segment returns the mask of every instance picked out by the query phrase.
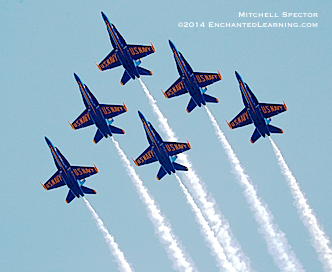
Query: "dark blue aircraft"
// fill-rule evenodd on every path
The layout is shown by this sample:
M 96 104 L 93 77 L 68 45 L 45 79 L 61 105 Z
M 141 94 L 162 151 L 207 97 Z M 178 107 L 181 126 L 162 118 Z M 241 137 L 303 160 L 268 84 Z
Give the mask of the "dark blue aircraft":
M 57 172 L 44 184 L 41 183 L 46 190 L 50 190 L 56 188 L 66 185 L 68 186 L 69 190 L 66 200 L 67 203 L 69 203 L 76 197 L 84 196 L 84 194 L 96 194 L 95 190 L 83 186 L 86 178 L 99 172 L 96 166 L 90 167 L 71 166 L 64 156 L 61 154 L 60 150 L 53 145 L 47 137 L 44 137 L 50 149 L 55 162 L 57 168 Z
M 108 135 L 112 136 L 112 133 L 123 134 L 125 133 L 124 130 L 111 125 L 114 121 L 113 117 L 114 117 L 127 111 L 126 105 L 113 105 L 99 104 L 97 100 L 94 96 L 90 91 L 86 85 L 83 86 L 83 84 L 78 76 L 74 73 L 75 78 L 79 86 L 80 91 L 86 108 L 83 112 L 73 123 L 68 122 L 74 130 L 95 124 L 98 129 L 94 138 L 94 143 L 98 143 L 103 137 L 108 137 Z
M 251 142 L 253 143 L 261 137 L 266 135 L 270 136 L 270 133 L 283 133 L 282 129 L 270 125 L 271 117 L 287 110 L 286 104 L 273 104 L 259 103 L 257 99 L 250 89 L 246 82 L 245 84 L 239 74 L 235 71 L 236 77 L 239 83 L 239 87 L 241 91 L 242 97 L 245 107 L 228 125 L 232 129 L 254 123 L 256 128 L 251 138 Z
M 161 166 L 157 175 L 157 179 L 159 180 L 164 177 L 168 172 L 169 176 L 173 171 L 174 174 L 176 170 L 183 171 L 188 171 L 188 168 L 175 162 L 177 156 L 175 155 L 181 153 L 191 148 L 189 142 L 185 143 L 171 142 L 164 142 L 156 131 L 153 127 L 151 123 L 146 121 L 146 120 L 140 111 L 137 111 L 142 121 L 146 134 L 148 141 L 150 145 L 134 162 L 138 166 L 151 163 L 157 161 L 161 164 Z
M 191 98 L 187 108 L 187 112 L 189 113 L 197 106 L 206 105 L 206 102 L 219 103 L 218 99 L 213 97 L 206 94 L 207 88 L 206 86 L 211 84 L 222 79 L 220 72 L 216 73 L 203 73 L 193 72 L 191 67 L 180 52 L 176 48 L 173 43 L 169 39 L 169 43 L 174 55 L 178 72 L 180 76 L 171 87 L 166 90 L 166 92 L 163 92 L 166 98 L 169 98 L 181 95 L 189 92 Z
M 105 14 L 101 12 L 103 18 L 106 24 L 107 28 L 113 48 L 114 48 L 111 52 L 98 66 L 101 71 L 108 70 L 121 65 L 126 69 L 121 80 L 121 84 L 124 85 L 131 79 L 139 78 L 141 74 L 142 75 L 152 75 L 152 72 L 146 69 L 137 66 L 141 63 L 140 59 L 146 56 L 155 52 L 153 45 L 149 46 L 135 45 L 127 45 L 124 39 L 117 30 L 115 26 L 111 23 L 109 21 Z

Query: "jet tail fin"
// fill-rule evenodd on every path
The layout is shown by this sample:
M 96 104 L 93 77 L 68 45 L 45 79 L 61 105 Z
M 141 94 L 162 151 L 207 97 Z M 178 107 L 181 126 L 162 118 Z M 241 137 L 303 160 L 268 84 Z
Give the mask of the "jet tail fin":
M 73 191 L 69 190 L 66 200 L 67 203 L 69 204 L 75 197 L 75 195 L 71 192 Z
M 130 79 L 131 78 L 129 74 L 128 74 L 126 70 L 125 70 L 120 83 L 122 84 L 120 85 L 125 85 Z
M 103 136 L 99 129 L 98 129 L 95 135 L 93 142 L 96 144 L 103 138 Z
M 117 134 L 124 134 L 125 133 L 124 130 L 121 129 L 111 125 L 109 125 L 111 132 Z
M 188 168 L 187 167 L 177 163 L 173 162 L 173 165 L 176 170 L 183 171 L 188 171 Z
M 152 75 L 152 72 L 148 70 L 137 66 L 138 71 L 140 75 Z
M 187 107 L 187 112 L 189 113 L 197 106 L 193 99 L 191 98 L 189 103 Z
M 274 126 L 270 125 L 268 125 L 269 131 L 272 133 L 283 133 L 283 130 Z
M 161 166 L 159 170 L 157 175 L 157 179 L 160 180 L 166 175 L 166 172 L 162 166 Z
M 83 186 L 81 186 L 81 188 L 83 192 L 83 193 L 88 194 L 96 194 L 96 191 L 87 187 Z
M 214 103 L 218 103 L 220 101 L 218 99 L 209 95 L 205 94 L 203 94 L 203 96 L 206 102 Z
M 252 142 L 250 143 L 253 143 L 258 140 L 261 136 L 261 135 L 258 130 L 257 128 L 256 128 L 252 136 L 250 141 Z

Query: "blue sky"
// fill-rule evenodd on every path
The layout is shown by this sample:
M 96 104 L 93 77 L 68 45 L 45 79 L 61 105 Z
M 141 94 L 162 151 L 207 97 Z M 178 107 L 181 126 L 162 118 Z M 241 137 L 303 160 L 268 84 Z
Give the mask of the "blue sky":
M 0 271 L 117 271 L 117 266 L 82 199 L 76 199 L 68 205 L 64 202 L 68 189 L 62 188 L 46 192 L 38 182 L 45 182 L 57 170 L 44 139 L 45 135 L 58 147 L 72 165 L 97 166 L 100 172 L 87 180 L 86 185 L 96 190 L 98 195 L 87 197 L 136 271 L 171 271 L 172 264 L 155 234 L 144 207 L 123 167 L 110 139 L 103 139 L 96 145 L 92 142 L 96 129 L 91 127 L 73 132 L 66 120 L 73 121 L 85 109 L 73 73 L 77 74 L 102 104 L 126 104 L 128 112 L 116 118 L 114 124 L 126 131 L 126 135 L 114 135 L 128 157 L 137 157 L 149 145 L 136 110 L 140 110 L 163 136 L 138 80 L 130 81 L 124 86 L 120 85 L 123 68 L 100 72 L 93 61 L 100 62 L 112 49 L 100 11 L 104 12 L 129 44 L 154 44 L 156 53 L 143 59 L 141 66 L 152 71 L 154 76 L 142 78 L 180 140 L 188 139 L 193 149 L 187 152 L 197 173 L 229 222 L 232 230 L 244 252 L 250 258 L 252 268 L 258 271 L 278 271 L 257 228 L 255 221 L 204 109 L 195 109 L 190 115 L 186 111 L 189 95 L 167 100 L 159 89 L 166 90 L 178 77 L 174 59 L 168 44 L 170 38 L 196 72 L 221 72 L 223 80 L 210 86 L 207 93 L 218 98 L 220 103 L 208 105 L 256 188 L 261 199 L 266 202 L 296 255 L 307 271 L 322 271 L 322 267 L 313 248 L 307 231 L 298 217 L 290 191 L 281 173 L 269 141 L 262 138 L 252 145 L 249 140 L 254 130 L 253 125 L 231 131 L 224 120 L 230 120 L 242 110 L 243 104 L 234 71 L 238 71 L 260 102 L 279 103 L 285 101 L 289 111 L 272 118 L 272 124 L 283 129 L 285 134 L 272 136 L 286 160 L 328 236 L 332 236 L 331 201 L 332 184 L 330 107 L 332 100 L 329 84 L 331 69 L 331 4 L 327 1 L 257 1 L 253 4 L 246 1 L 172 1 L 168 2 L 146 1 L 16 1 L 2 0 L 0 6 L 1 41 L 0 64 L 1 108 L 0 159 L 1 165 L 0 218 Z M 174 177 L 168 176 L 158 182 L 156 177 L 159 167 L 157 163 L 135 168 L 171 224 L 173 229 L 200 271 L 219 271 L 204 241 L 194 217 Z M 318 23 L 318 27 L 304 28 L 208 28 L 208 22 L 233 23 Z M 277 13 L 278 18 L 239 18 L 239 12 Z M 318 18 L 282 18 L 282 12 L 296 12 L 318 13 Z M 206 27 L 178 27 L 179 22 L 204 22 Z

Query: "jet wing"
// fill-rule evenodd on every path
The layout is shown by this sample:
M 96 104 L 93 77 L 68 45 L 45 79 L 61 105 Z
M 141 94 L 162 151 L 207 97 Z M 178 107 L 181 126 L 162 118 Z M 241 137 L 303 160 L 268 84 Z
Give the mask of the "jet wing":
M 118 58 L 116 54 L 115 50 L 112 50 L 110 54 L 98 65 L 97 65 L 101 71 L 102 71 L 116 67 L 121 65 L 121 63 Z
M 199 87 L 204 87 L 222 79 L 221 75 L 218 70 L 218 73 L 204 73 L 194 72 L 195 77 L 198 83 Z
M 231 129 L 233 129 L 239 127 L 241 127 L 252 123 L 252 122 L 251 118 L 250 118 L 246 108 L 245 108 L 229 123 L 228 124 Z
M 138 166 L 151 163 L 157 161 L 157 159 L 154 154 L 150 145 L 138 158 L 134 161 L 137 166 Z
M 87 167 L 73 166 L 71 167 L 75 176 L 78 180 L 81 180 L 86 178 L 99 172 L 96 166 L 92 167 Z
M 191 149 L 189 142 L 185 143 L 173 142 L 164 142 L 165 147 L 169 155 L 172 156 L 183 152 L 187 150 Z
M 88 110 L 86 109 L 71 125 L 73 129 L 78 129 L 92 125 L 93 123 L 92 119 L 90 117 Z
M 276 115 L 287 110 L 285 103 L 283 104 L 271 104 L 259 103 L 260 108 L 264 117 L 264 118 L 268 118 L 272 116 Z
M 187 89 L 185 87 L 181 77 L 179 77 L 172 86 L 168 88 L 164 94 L 166 98 L 169 98 L 181 95 L 187 93 Z
M 104 117 L 108 119 L 123 113 L 127 111 L 127 109 L 125 105 L 112 105 L 100 104 L 100 107 L 104 115 Z
M 63 180 L 59 171 L 58 171 L 44 184 L 42 184 L 45 189 L 48 190 L 60 187 L 65 185 L 65 182 Z
M 155 50 L 151 42 L 151 46 L 133 45 L 127 45 L 127 46 L 132 57 L 132 58 L 136 60 L 144 57 L 155 52 Z

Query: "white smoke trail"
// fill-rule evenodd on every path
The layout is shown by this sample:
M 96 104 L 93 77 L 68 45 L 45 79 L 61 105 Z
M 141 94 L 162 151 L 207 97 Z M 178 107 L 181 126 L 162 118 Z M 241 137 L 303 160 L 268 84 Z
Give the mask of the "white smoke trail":
M 249 180 L 249 177 L 244 172 L 244 170 L 239 161 L 212 114 L 207 107 L 205 107 L 216 134 L 223 147 L 234 170 L 237 178 L 240 184 L 244 189 L 244 194 L 248 202 L 258 224 L 267 244 L 269 252 L 272 255 L 275 262 L 281 271 L 304 271 L 302 265 L 297 259 L 289 244 L 285 235 L 273 221 L 273 216 L 265 203 L 264 203 L 258 198 L 256 190 Z
M 116 260 L 117 263 L 120 271 L 127 272 L 134 271 L 131 267 L 130 265 L 125 258 L 123 253 L 119 248 L 112 235 L 110 235 L 103 222 L 95 211 L 87 200 L 86 200 L 84 196 L 83 199 L 87 207 L 91 213 L 96 222 L 96 224 L 98 228 L 102 233 L 107 243 L 112 254 Z
M 204 183 L 200 180 L 194 171 L 192 165 L 187 156 L 188 155 L 182 153 L 178 155 L 178 158 L 181 163 L 187 166 L 189 170 L 184 173 L 189 190 L 194 197 L 205 218 L 207 220 L 224 251 L 229 261 L 237 271 L 251 271 L 249 258 L 245 257 L 240 246 L 232 233 L 228 222 L 220 212 L 214 199 L 212 196 L 207 194 Z M 151 107 L 159 122 L 159 126 L 167 136 L 169 141 L 177 141 L 175 134 L 168 124 L 167 120 L 163 115 L 156 103 L 156 102 L 143 82 L 139 79 L 142 87 L 149 101 Z
M 177 238 L 173 233 L 170 225 L 165 216 L 161 214 L 161 212 L 152 196 L 149 193 L 147 188 L 143 184 L 143 183 L 132 166 L 131 166 L 130 162 L 124 153 L 119 144 L 112 136 L 111 138 L 118 153 L 128 174 L 136 188 L 139 194 L 140 198 L 143 202 L 148 210 L 148 214 L 149 218 L 152 222 L 155 228 L 155 231 L 159 238 L 162 244 L 166 245 L 166 251 L 169 257 L 173 263 L 173 268 L 179 271 L 188 272 L 197 271 L 194 264 L 190 257 L 186 256 L 185 255 L 184 251 Z
M 283 157 L 280 151 L 270 136 L 269 139 L 271 143 L 279 165 L 282 173 L 285 177 L 291 190 L 294 200 L 294 204 L 296 207 L 301 219 L 303 223 L 307 228 L 310 234 L 311 238 L 311 242 L 316 251 L 323 266 L 325 271 L 332 271 L 332 251 L 329 246 L 330 242 L 328 237 L 325 233 L 323 229 L 320 225 L 316 217 L 307 200 L 301 190 L 299 185 L 296 180 Z
M 190 206 L 196 217 L 196 221 L 197 221 L 201 228 L 201 231 L 205 239 L 212 251 L 217 261 L 218 266 L 223 269 L 220 271 L 236 271 L 233 267 L 232 265 L 227 259 L 222 247 L 220 245 L 210 227 L 205 219 L 202 214 L 200 210 L 189 193 L 179 177 L 178 177 L 176 173 L 175 176 L 178 181 L 181 188 L 187 199 L 187 201 Z

